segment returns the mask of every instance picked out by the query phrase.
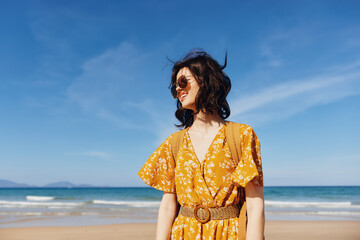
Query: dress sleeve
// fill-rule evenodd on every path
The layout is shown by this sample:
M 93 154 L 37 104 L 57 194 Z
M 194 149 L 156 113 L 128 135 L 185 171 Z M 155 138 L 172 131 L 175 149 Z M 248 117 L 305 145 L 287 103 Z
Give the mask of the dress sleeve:
M 260 149 L 260 141 L 251 126 L 247 125 L 242 128 L 241 149 L 241 155 L 240 160 L 233 174 L 233 181 L 239 184 L 244 188 L 248 182 L 252 181 L 259 186 L 263 186 L 263 176 L 261 156 Z
M 147 184 L 152 187 L 162 191 L 175 193 L 175 180 L 174 182 L 175 171 L 174 173 L 175 163 L 171 151 L 171 139 L 172 135 L 170 135 L 156 150 L 148 159 L 141 169 L 138 173 L 138 176 Z

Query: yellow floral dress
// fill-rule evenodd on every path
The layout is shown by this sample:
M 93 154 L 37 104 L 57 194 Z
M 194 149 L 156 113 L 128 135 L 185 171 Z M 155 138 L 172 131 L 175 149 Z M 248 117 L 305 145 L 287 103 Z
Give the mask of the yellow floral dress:
M 230 149 L 225 137 L 225 129 L 224 124 L 220 129 L 214 138 L 205 156 L 204 160 L 200 163 L 195 154 L 187 128 L 185 132 L 184 140 L 180 146 L 175 164 L 171 150 L 171 135 L 165 140 L 149 158 L 138 174 L 145 183 L 156 189 L 177 194 L 177 199 L 180 205 L 185 206 L 194 207 L 200 204 L 209 207 L 219 207 L 237 204 L 240 200 L 244 198 L 244 188 L 248 182 L 252 180 L 258 185 L 263 186 L 263 182 L 262 165 L 260 153 L 260 141 L 251 126 L 241 123 L 241 156 L 239 164 L 236 166 L 231 156 Z M 171 235 L 171 239 L 186 239 L 190 240 L 201 239 L 238 239 L 238 218 L 233 218 L 221 220 L 211 220 L 203 225 L 194 218 L 186 217 L 178 215 L 173 223 Z

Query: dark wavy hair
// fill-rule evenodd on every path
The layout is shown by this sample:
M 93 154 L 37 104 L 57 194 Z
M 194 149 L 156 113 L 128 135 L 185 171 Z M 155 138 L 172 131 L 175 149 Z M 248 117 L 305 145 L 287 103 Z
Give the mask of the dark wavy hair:
M 187 67 L 195 78 L 200 88 L 195 99 L 195 104 L 197 112 L 182 107 L 181 102 L 177 98 L 177 109 L 175 113 L 176 118 L 182 123 L 178 125 L 174 124 L 178 127 L 183 128 L 191 126 L 194 120 L 194 114 L 197 114 L 201 110 L 211 114 L 217 114 L 224 120 L 230 116 L 230 108 L 226 99 L 226 97 L 231 88 L 231 80 L 223 70 L 227 64 L 227 52 L 225 55 L 225 64 L 222 66 L 207 53 L 201 49 L 196 48 L 192 50 L 181 59 L 175 62 L 170 60 L 173 64 L 171 82 L 169 88 L 171 88 L 175 83 L 177 74 L 181 68 Z

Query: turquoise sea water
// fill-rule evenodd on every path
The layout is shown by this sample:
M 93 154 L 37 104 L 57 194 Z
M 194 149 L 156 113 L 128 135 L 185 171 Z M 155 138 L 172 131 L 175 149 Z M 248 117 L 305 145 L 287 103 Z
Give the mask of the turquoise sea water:
M 32 226 L 75 225 L 95 225 L 134 222 L 155 222 L 162 192 L 151 188 L 1 188 L 0 193 L 0 228 L 9 227 Z M 320 186 L 318 187 L 264 187 L 265 207 L 265 220 L 360 220 L 360 186 Z

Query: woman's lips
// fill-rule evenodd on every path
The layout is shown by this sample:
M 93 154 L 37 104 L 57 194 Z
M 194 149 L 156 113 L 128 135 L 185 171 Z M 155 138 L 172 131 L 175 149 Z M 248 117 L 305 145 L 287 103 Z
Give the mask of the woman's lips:
M 184 100 L 187 95 L 188 94 L 182 93 L 179 95 L 179 99 L 181 103 L 183 100 Z
M 180 96 L 180 102 L 184 101 L 185 97 L 186 99 L 187 94 L 183 94 L 181 95 Z

